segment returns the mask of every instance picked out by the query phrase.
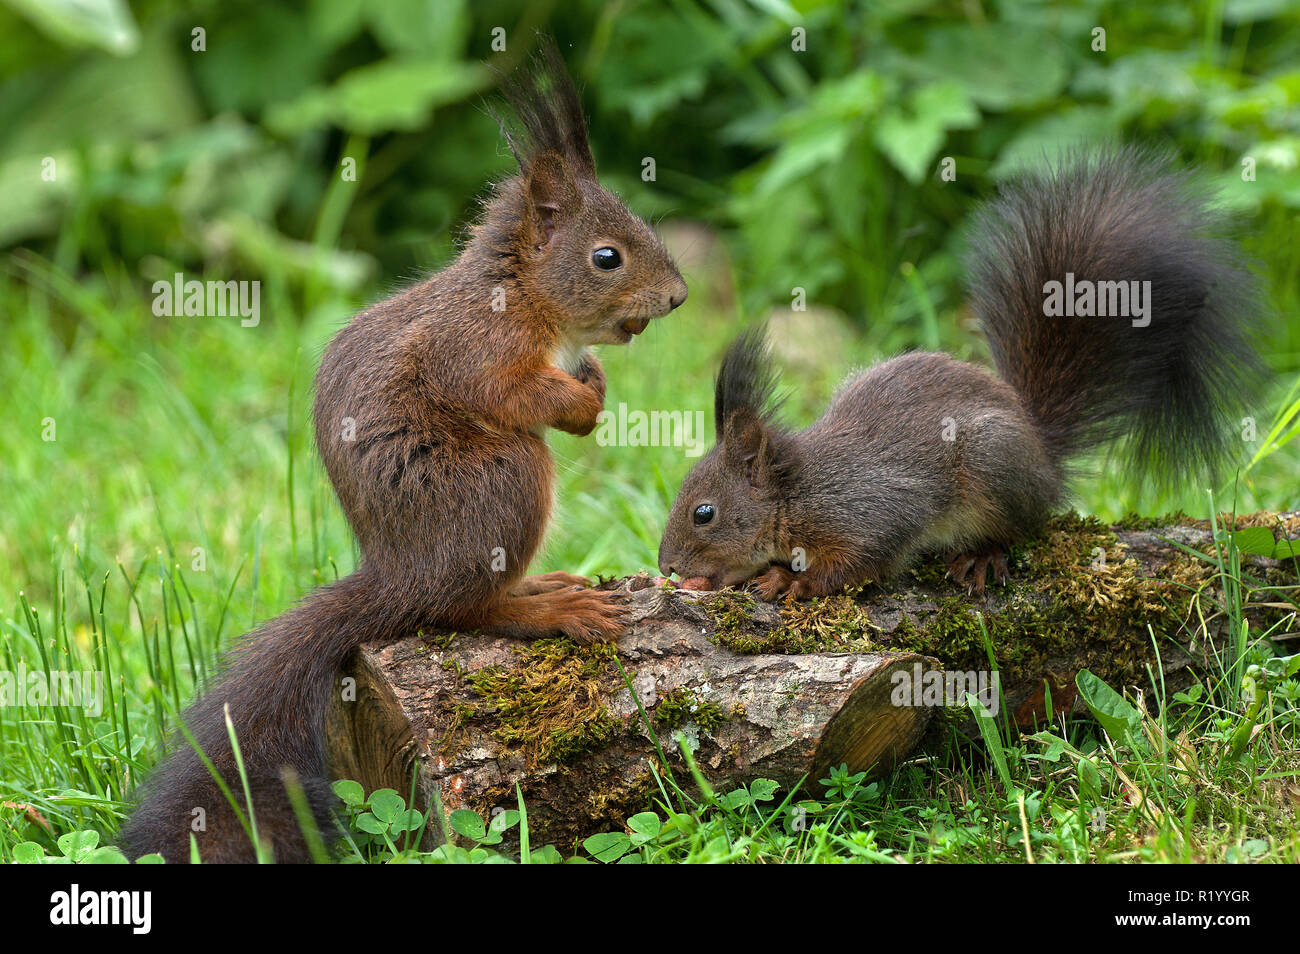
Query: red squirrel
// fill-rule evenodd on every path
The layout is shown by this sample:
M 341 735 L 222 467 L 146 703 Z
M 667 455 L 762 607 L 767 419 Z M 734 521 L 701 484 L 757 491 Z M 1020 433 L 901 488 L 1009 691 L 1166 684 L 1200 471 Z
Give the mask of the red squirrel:
M 1256 284 L 1224 234 L 1222 217 L 1166 157 L 1131 146 L 1100 153 L 1067 155 L 1053 168 L 1019 175 L 976 216 L 969 260 L 971 303 L 988 340 L 998 375 L 939 353 L 906 353 L 849 378 L 824 414 L 807 429 L 793 431 L 777 420 L 774 377 L 761 329 L 740 335 L 722 361 L 714 394 L 718 443 L 687 476 L 671 510 L 659 552 L 660 571 L 700 590 L 752 582 L 762 599 L 813 598 L 868 581 L 886 581 L 930 552 L 944 556 L 952 579 L 982 593 L 989 570 L 1000 583 L 1007 580 L 1006 548 L 1033 537 L 1065 496 L 1070 460 L 1091 449 L 1122 439 L 1127 474 L 1171 484 L 1213 469 L 1240 447 L 1239 423 L 1265 376 L 1257 348 L 1261 310 Z
M 355 573 L 311 592 L 302 602 L 244 638 L 229 654 L 223 673 L 181 717 L 248 815 L 223 713 L 227 705 L 247 771 L 259 840 L 277 862 L 309 861 L 307 844 L 286 793 L 284 772 L 297 776 L 316 824 L 328 841 L 335 825 L 322 725 L 345 657 L 364 641 L 398 638 L 424 628 L 488 629 L 523 639 L 565 634 L 582 643 L 613 640 L 625 626 L 617 599 L 569 573 L 523 576 L 543 538 L 552 502 L 554 468 L 543 434 L 548 427 L 586 436 L 603 408 L 605 376 L 589 345 L 625 343 L 687 299 L 687 286 L 654 231 L 598 183 L 580 100 L 553 42 L 544 41 L 531 64 L 501 83 L 517 124 L 500 123 L 520 172 L 495 184 L 460 256 L 443 271 L 361 313 L 330 342 L 318 369 L 314 410 L 316 443 L 363 557 Z M 121 834 L 130 857 L 159 851 L 168 862 L 189 860 L 192 837 L 204 862 L 249 862 L 258 854 L 247 830 L 192 747 L 180 739 L 144 786 L 144 796 Z

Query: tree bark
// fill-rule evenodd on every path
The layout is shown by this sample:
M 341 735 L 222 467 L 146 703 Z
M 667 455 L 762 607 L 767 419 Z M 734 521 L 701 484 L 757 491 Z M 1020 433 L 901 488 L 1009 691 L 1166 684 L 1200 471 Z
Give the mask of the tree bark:
M 680 732 L 703 776 L 717 788 L 767 778 L 817 795 L 817 780 L 838 764 L 879 775 L 910 756 L 928 732 L 935 743 L 963 718 L 950 707 L 965 701 L 962 682 L 944 685 L 940 671 L 990 675 L 985 632 L 999 662 L 1000 692 L 980 697 L 987 704 L 1007 706 L 1011 721 L 1024 728 L 1043 724 L 1050 713 L 1081 710 L 1073 677 L 1087 667 L 1120 688 L 1162 678 L 1169 694 L 1193 682 L 1216 628 L 1182 624 L 1209 615 L 1206 599 L 1214 593 L 1210 571 L 1178 547 L 1209 548 L 1209 528 L 1189 520 L 1180 525 L 1128 530 L 1065 522 L 1012 561 L 1012 586 L 991 586 L 984 597 L 968 596 L 930 568 L 884 586 L 811 604 L 763 604 L 744 595 L 671 589 L 644 575 L 603 584 L 624 594 L 633 623 L 613 650 L 548 641 L 531 645 L 483 634 L 425 634 L 362 647 L 344 668 L 344 693 L 329 715 L 332 770 L 371 789 L 393 788 L 427 808 L 436 789 L 445 812 L 516 807 L 516 784 L 522 789 L 534 842 L 568 848 L 590 833 L 621 828 L 624 818 L 648 807 L 664 774 L 693 787 L 677 738 Z M 1300 533 L 1300 517 L 1283 514 L 1277 536 Z M 1277 562 L 1251 558 L 1256 572 L 1277 571 Z

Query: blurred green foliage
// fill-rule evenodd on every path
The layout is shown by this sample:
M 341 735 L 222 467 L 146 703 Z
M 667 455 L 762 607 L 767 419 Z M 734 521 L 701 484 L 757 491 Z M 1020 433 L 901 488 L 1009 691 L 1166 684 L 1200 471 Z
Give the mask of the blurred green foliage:
M 486 183 L 512 166 L 483 103 L 496 82 L 486 63 L 507 71 L 527 54 L 539 29 L 556 33 L 583 87 L 602 176 L 647 215 L 673 214 L 714 222 L 730 235 L 743 311 L 789 301 L 793 287 L 864 322 L 878 346 L 941 345 L 933 311 L 960 304 L 960 226 L 971 201 L 1014 167 L 1072 142 L 1136 138 L 1171 145 L 1220 174 L 1227 199 L 1266 225 L 1291 228 L 1300 198 L 1300 10 L 1285 0 L 1127 2 L 760 0 L 508 2 L 489 0 L 323 0 L 296 3 L 91 0 L 0 1 L 0 123 L 0 246 L 21 245 L 93 285 L 118 280 L 141 288 L 178 270 L 265 281 L 265 298 L 302 314 L 334 296 L 365 299 L 393 280 L 444 264 Z M 1293 301 L 1300 262 L 1294 242 L 1257 249 Z M 1300 364 L 1300 330 L 1284 327 L 1276 343 L 1280 365 Z M 957 181 L 945 183 L 934 172 L 942 156 L 956 159 Z M 655 158 L 656 182 L 641 181 L 643 158 Z M 1256 180 L 1242 182 L 1240 161 L 1255 159 Z M 358 182 L 339 175 L 346 158 L 355 159 Z M 55 161 L 55 181 L 41 178 L 45 157 Z M 494 31 L 504 30 L 505 51 L 493 52 Z

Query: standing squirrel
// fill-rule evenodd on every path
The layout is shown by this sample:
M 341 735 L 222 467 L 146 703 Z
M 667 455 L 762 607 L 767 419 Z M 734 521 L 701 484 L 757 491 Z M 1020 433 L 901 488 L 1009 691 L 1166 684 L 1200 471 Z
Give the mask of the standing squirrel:
M 626 342 L 685 301 L 688 288 L 653 230 L 598 184 L 579 98 L 553 42 L 544 41 L 532 64 L 501 85 L 518 125 L 500 125 L 521 172 L 496 184 L 459 258 L 442 272 L 360 314 L 331 341 L 317 371 L 314 415 L 317 446 L 363 556 L 357 571 L 318 590 L 247 637 L 231 652 L 222 675 L 182 716 L 185 725 L 248 815 L 223 712 L 228 707 L 250 784 L 257 834 L 279 863 L 309 861 L 308 847 L 286 793 L 285 770 L 297 777 L 317 826 L 327 840 L 334 828 L 323 724 L 344 658 L 366 640 L 400 638 L 422 627 L 483 628 L 524 639 L 566 634 L 581 643 L 613 640 L 624 627 L 623 610 L 610 594 L 586 588 L 586 579 L 561 572 L 525 578 L 524 572 L 542 541 L 552 502 L 554 469 L 543 434 L 548 426 L 583 436 L 593 431 L 605 397 L 605 375 L 588 345 Z M 189 860 L 191 836 L 205 862 L 246 862 L 257 856 L 249 833 L 192 747 L 180 739 L 144 787 L 144 798 L 121 834 L 130 856 L 159 851 L 169 861 Z
M 723 360 L 714 391 L 718 442 L 687 477 L 673 505 L 659 552 L 660 571 L 704 589 L 753 582 L 762 599 L 817 597 L 870 580 L 887 580 L 931 552 L 945 556 L 952 579 L 982 593 L 989 568 L 1000 583 L 1007 580 L 1006 549 L 1035 535 L 1063 499 L 1072 458 L 1121 438 L 1128 474 L 1173 485 L 1229 459 L 1243 413 L 1264 376 L 1256 346 L 1260 308 L 1256 285 L 1222 231 L 1222 218 L 1165 157 L 1133 147 L 1064 157 L 1054 169 L 1015 177 L 976 217 L 969 261 L 971 301 L 989 343 L 999 376 L 939 353 L 906 353 L 848 379 L 821 418 L 801 432 L 784 428 L 775 417 L 775 383 L 761 329 L 740 335 Z

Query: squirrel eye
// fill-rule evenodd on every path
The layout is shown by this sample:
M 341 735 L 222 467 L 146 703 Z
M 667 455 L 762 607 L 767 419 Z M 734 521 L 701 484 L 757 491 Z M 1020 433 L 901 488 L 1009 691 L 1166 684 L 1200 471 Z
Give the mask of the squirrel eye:
M 609 246 L 605 246 L 596 249 L 592 254 L 592 262 L 599 269 L 607 271 L 614 270 L 621 266 L 622 262 L 621 256 L 617 249 Z
M 703 504 L 694 509 L 693 520 L 695 525 L 703 525 L 711 522 L 715 514 L 715 508 L 710 504 Z

